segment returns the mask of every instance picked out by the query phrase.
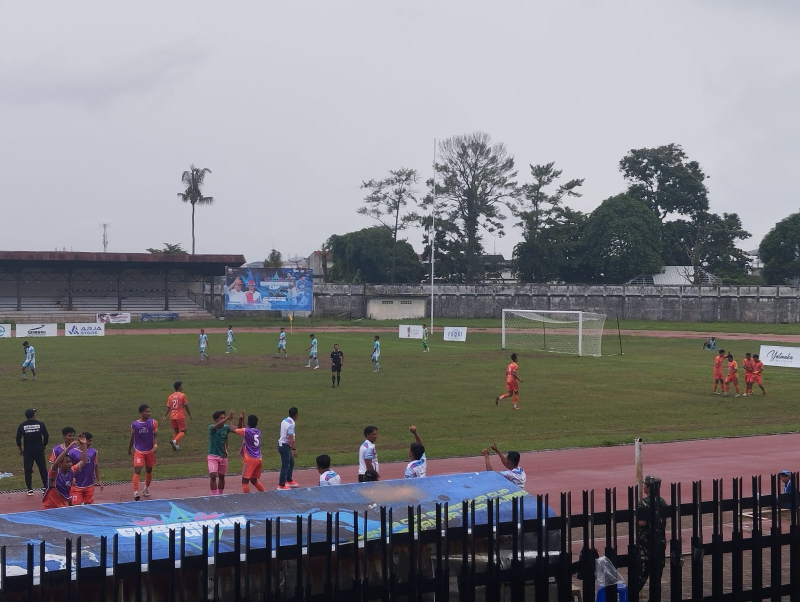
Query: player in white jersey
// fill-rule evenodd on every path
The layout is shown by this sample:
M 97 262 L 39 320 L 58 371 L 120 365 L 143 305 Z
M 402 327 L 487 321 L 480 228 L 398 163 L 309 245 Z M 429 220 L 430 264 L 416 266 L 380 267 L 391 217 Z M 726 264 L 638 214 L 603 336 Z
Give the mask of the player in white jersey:
M 523 469 L 519 466 L 520 458 L 520 454 L 515 451 L 510 451 L 504 455 L 494 443 L 490 448 L 496 452 L 502 464 L 508 470 L 500 471 L 499 474 L 507 479 L 512 483 L 525 490 L 526 480 L 526 475 Z M 493 469 L 490 462 L 488 449 L 483 449 L 482 453 L 485 459 L 486 471 L 492 471 Z
M 319 361 L 317 355 L 317 347 L 318 343 L 316 338 L 313 333 L 309 335 L 311 339 L 311 343 L 310 347 L 305 350 L 309 351 L 308 362 L 306 366 L 307 368 L 311 367 L 312 360 L 316 362 L 314 369 L 319 369 Z
M 359 448 L 359 471 L 358 478 L 359 482 L 366 482 L 365 473 L 369 470 L 373 471 L 377 474 L 379 469 L 378 464 L 378 457 L 375 444 L 378 434 L 378 427 L 370 425 L 364 428 L 364 432 L 365 440 Z
M 424 445 L 416 427 L 412 425 L 408 428 L 415 438 L 415 443 L 410 444 L 409 457 L 410 461 L 407 466 L 404 474 L 405 478 L 422 478 L 426 477 L 427 462 Z
M 285 328 L 281 327 L 278 341 L 277 350 L 275 357 L 280 357 L 281 350 L 283 351 L 285 359 L 289 357 L 286 349 L 286 337 Z
M 325 454 L 316 457 L 316 461 L 317 469 L 320 475 L 319 480 L 319 486 L 330 486 L 341 485 L 341 477 L 334 471 L 330 469 L 330 457 Z
M 227 333 L 227 342 L 226 355 L 232 351 L 237 352 L 237 349 L 233 345 L 235 338 L 233 330 L 232 325 L 229 325 L 229 329 Z
M 209 358 L 208 354 L 206 353 L 207 345 L 208 338 L 203 329 L 201 329 L 199 338 L 198 342 L 200 354 L 200 361 L 203 362 L 204 360 Z
M 379 360 L 380 354 L 380 347 L 379 336 L 376 335 L 374 338 L 373 350 L 371 356 L 371 360 L 374 365 L 374 372 L 379 372 L 380 368 Z
M 30 368 L 32 375 L 32 381 L 36 382 L 35 357 L 35 352 L 34 347 L 30 345 L 28 341 L 24 341 L 23 346 L 25 353 L 25 359 L 22 365 L 22 375 L 21 380 L 27 380 L 26 368 Z

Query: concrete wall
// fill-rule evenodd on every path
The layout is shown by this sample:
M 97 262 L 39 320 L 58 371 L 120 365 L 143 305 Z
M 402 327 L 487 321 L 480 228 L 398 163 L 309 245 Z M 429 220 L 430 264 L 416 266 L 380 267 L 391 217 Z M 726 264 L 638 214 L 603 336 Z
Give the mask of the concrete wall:
M 577 310 L 605 313 L 612 318 L 661 321 L 781 323 L 800 323 L 800 287 L 730 286 L 702 287 L 655 286 L 521 285 L 436 285 L 434 289 L 435 315 L 448 318 L 500 318 L 502 309 Z M 315 313 L 322 316 L 349 315 L 353 318 L 367 317 L 368 299 L 411 297 L 426 300 L 426 315 L 430 316 L 430 288 L 422 285 L 323 284 L 315 286 Z
M 421 297 L 404 296 L 391 298 L 385 297 L 375 297 L 367 298 L 367 314 L 369 318 L 381 320 L 388 319 L 409 319 L 424 318 L 429 306 L 425 298 Z

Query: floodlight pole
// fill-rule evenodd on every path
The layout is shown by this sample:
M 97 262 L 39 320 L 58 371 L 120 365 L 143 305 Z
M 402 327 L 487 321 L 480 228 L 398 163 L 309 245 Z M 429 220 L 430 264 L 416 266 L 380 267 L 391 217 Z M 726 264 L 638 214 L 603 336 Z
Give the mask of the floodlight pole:
M 434 262 L 435 240 L 435 217 L 436 195 L 436 139 L 434 139 L 433 168 L 433 190 L 432 221 L 430 233 L 431 246 L 430 263 L 430 268 L 431 272 L 430 279 L 431 295 L 430 318 L 430 332 L 433 333 L 434 317 Z

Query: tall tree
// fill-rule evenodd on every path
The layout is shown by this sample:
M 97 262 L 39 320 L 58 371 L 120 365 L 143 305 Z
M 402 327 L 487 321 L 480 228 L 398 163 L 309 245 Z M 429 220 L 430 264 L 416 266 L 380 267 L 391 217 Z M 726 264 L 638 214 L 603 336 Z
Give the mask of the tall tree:
M 478 132 L 446 139 L 439 144 L 439 157 L 441 161 L 434 166 L 441 179 L 437 182 L 436 211 L 455 228 L 465 245 L 466 265 L 465 281 L 472 284 L 483 270 L 480 236 L 480 229 L 499 236 L 504 235 L 503 224 L 504 216 L 500 210 L 503 204 L 513 208 L 518 192 L 514 159 L 502 143 L 492 144 L 489 134 Z M 433 203 L 432 195 L 428 195 L 422 205 L 428 207 Z
M 465 283 L 467 269 L 466 250 L 466 244 L 458 227 L 450 221 L 441 219 L 441 216 L 437 215 L 435 229 L 434 274 L 436 278 L 451 283 Z M 429 277 L 430 267 L 431 241 L 430 237 L 431 227 L 431 216 L 429 214 L 419 219 L 424 232 L 423 239 L 424 250 L 421 259 Z M 480 244 L 479 250 L 481 257 L 483 254 L 483 248 Z
M 554 191 L 545 190 L 560 178 L 563 172 L 554 168 L 555 162 L 541 165 L 530 165 L 533 182 L 522 186 L 522 203 L 516 207 L 515 215 L 521 219 L 515 225 L 523 228 L 523 241 L 514 247 L 515 268 L 521 280 L 525 282 L 547 282 L 557 278 L 562 260 L 557 243 L 549 235 L 548 230 L 555 225 L 560 213 L 561 203 L 565 196 L 579 197 L 583 195 L 577 190 L 583 185 L 584 179 L 574 179 L 559 185 Z
M 178 193 L 178 197 L 184 202 L 190 203 L 192 207 L 192 254 L 195 254 L 195 205 L 209 205 L 214 202 L 214 198 L 209 196 L 203 196 L 202 189 L 204 184 L 205 176 L 211 173 L 211 170 L 207 168 L 197 168 L 193 165 L 190 165 L 190 169 L 182 174 L 182 181 L 186 189 L 182 192 Z
M 793 213 L 777 223 L 762 240 L 759 246 L 759 256 L 763 264 L 763 272 L 764 278 L 768 284 L 776 285 L 793 283 L 800 279 L 800 213 Z
M 188 255 L 187 251 L 183 249 L 181 243 L 169 243 L 165 242 L 163 249 L 148 248 L 146 249 L 149 253 L 154 254 L 171 254 Z
M 332 281 L 349 282 L 357 278 L 365 282 L 380 284 L 388 282 L 391 262 L 391 232 L 383 227 L 373 227 L 341 235 L 332 235 L 325 244 L 331 249 L 333 265 L 330 271 Z M 396 281 L 403 283 L 419 283 L 424 276 L 424 270 L 414 249 L 407 241 L 399 240 L 397 247 Z
M 629 184 L 628 195 L 633 198 L 645 202 L 662 222 L 669 214 L 692 215 L 709 210 L 708 191 L 703 181 L 707 178 L 697 161 L 690 161 L 680 145 L 674 143 L 654 148 L 633 149 L 619 162 L 619 167 Z
M 389 170 L 389 177 L 379 180 L 373 179 L 362 183 L 361 188 L 369 192 L 364 199 L 364 206 L 357 209 L 357 213 L 373 218 L 392 233 L 392 256 L 390 272 L 390 282 L 394 283 L 395 279 L 398 233 L 406 228 L 413 222 L 417 221 L 417 217 L 413 214 L 403 214 L 404 208 L 411 202 L 417 204 L 417 192 L 414 187 L 418 183 L 419 177 L 415 169 L 401 168 L 397 170 Z
M 272 249 L 267 257 L 264 261 L 264 268 L 279 268 L 283 267 L 282 254 L 278 251 L 276 249 Z
M 607 199 L 590 215 L 585 228 L 584 241 L 588 262 L 592 269 L 591 279 L 600 283 L 621 284 L 640 273 L 651 274 L 658 271 L 662 266 L 660 253 L 661 249 L 661 225 L 652 211 L 643 202 L 622 194 Z

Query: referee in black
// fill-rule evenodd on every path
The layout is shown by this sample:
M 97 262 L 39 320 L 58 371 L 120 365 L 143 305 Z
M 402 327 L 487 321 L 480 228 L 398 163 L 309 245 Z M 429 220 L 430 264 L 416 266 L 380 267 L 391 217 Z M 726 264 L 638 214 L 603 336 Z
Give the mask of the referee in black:
M 44 453 L 49 437 L 45 424 L 35 419 L 36 409 L 26 409 L 25 414 L 26 420 L 19 425 L 16 436 L 16 442 L 21 456 L 23 456 L 25 481 L 27 488 L 27 495 L 31 496 L 35 493 L 32 488 L 32 475 L 34 462 L 38 467 L 44 489 L 48 485 L 48 476 Z

